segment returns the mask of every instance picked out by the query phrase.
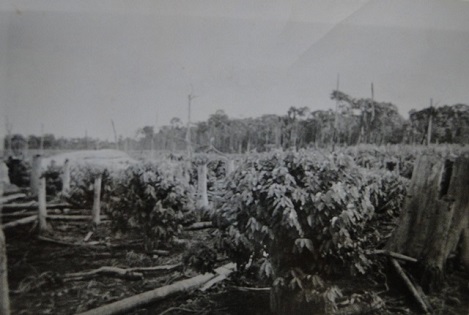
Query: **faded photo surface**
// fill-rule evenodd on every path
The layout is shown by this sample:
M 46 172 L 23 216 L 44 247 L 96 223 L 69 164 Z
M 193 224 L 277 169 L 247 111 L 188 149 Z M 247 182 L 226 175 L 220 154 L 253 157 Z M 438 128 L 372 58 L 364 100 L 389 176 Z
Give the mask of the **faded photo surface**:
M 4 236 L 0 238 L 0 314 L 419 314 L 467 314 L 469 310 L 469 202 L 467 195 L 469 172 L 469 1 L 377 0 L 165 0 L 75 0 L 0 0 L 0 203 Z

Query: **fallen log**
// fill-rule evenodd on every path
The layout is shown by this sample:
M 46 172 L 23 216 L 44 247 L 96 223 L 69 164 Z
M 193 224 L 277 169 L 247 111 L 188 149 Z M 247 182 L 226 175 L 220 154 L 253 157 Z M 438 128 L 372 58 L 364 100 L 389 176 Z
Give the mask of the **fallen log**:
M 161 300 L 178 293 L 188 292 L 189 291 L 197 288 L 219 275 L 223 275 L 227 276 L 233 272 L 235 268 L 235 263 L 230 263 L 216 269 L 214 274 L 208 273 L 184 280 L 146 292 L 118 301 L 78 314 L 79 315 L 106 315 L 125 314 L 134 309 Z
M 77 242 L 73 243 L 74 242 L 69 242 L 61 240 L 58 240 L 42 236 L 38 235 L 40 236 L 37 236 L 37 239 L 41 241 L 52 243 L 60 245 L 69 246 L 87 246 L 102 245 L 106 245 L 105 243 L 95 242 L 89 242 L 85 243 L 81 242 Z
M 8 196 L 0 197 L 0 204 L 4 204 L 11 201 L 26 197 L 26 194 L 22 193 L 19 193 L 11 195 Z
M 197 230 L 209 228 L 213 228 L 214 227 L 211 221 L 203 221 L 201 222 L 197 222 L 191 225 L 184 228 L 186 230 Z
M 178 263 L 179 264 L 168 265 L 164 265 L 148 267 L 138 267 L 128 268 L 127 270 L 133 271 L 136 272 L 145 272 L 160 271 L 164 270 L 165 271 L 177 269 L 177 268 L 182 267 L 182 264 Z
M 235 286 L 234 289 L 243 292 L 267 292 L 267 293 L 271 291 L 271 288 L 269 287 L 260 287 L 262 288 L 254 287 L 243 287 Z
M 226 275 L 222 274 L 221 274 L 210 280 L 202 286 L 199 290 L 203 292 L 204 292 L 210 288 L 214 285 L 226 279 Z
M 374 250 L 372 251 L 368 251 L 367 254 L 381 254 L 389 256 L 389 257 L 401 260 L 415 263 L 419 261 L 418 260 L 412 257 L 407 256 L 402 254 L 391 251 L 385 250 Z
M 425 302 L 420 294 L 406 274 L 398 262 L 393 258 L 391 258 L 391 262 L 397 273 L 402 279 L 410 291 L 412 295 L 417 302 L 420 307 L 426 314 L 430 313 L 431 307 Z
M 31 216 L 14 221 L 3 224 L 3 230 L 4 230 L 18 226 L 28 224 L 36 221 L 37 219 L 37 215 L 33 215 Z
M 104 266 L 97 269 L 85 272 L 70 273 L 64 275 L 64 281 L 70 281 L 87 280 L 96 276 L 99 275 L 113 276 L 125 279 L 132 280 L 139 280 L 143 279 L 143 274 L 139 272 L 134 271 L 117 267 Z
M 47 219 L 56 220 L 75 220 L 79 221 L 84 220 L 91 220 L 91 216 L 89 215 L 49 215 L 48 214 Z M 105 215 L 101 215 L 100 218 L 102 220 L 107 220 L 108 218 L 109 217 Z
M 24 210 L 36 210 L 38 207 L 38 203 L 35 201 L 30 201 L 32 202 L 23 203 L 7 204 L 3 205 L 3 209 L 4 211 L 15 210 L 19 210 L 17 209 Z M 67 203 L 59 203 L 55 204 L 51 203 L 52 204 L 47 204 L 46 207 L 48 209 L 62 209 L 71 208 L 76 209 L 77 207 Z

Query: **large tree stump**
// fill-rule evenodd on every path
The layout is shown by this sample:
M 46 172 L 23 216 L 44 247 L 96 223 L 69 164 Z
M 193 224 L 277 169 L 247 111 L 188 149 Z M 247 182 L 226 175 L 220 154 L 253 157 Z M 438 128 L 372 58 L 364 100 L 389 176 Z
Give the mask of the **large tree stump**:
M 445 264 L 450 254 L 455 251 L 462 233 L 467 226 L 469 221 L 469 158 L 465 156 L 454 158 L 443 158 L 436 155 L 425 154 L 418 159 L 415 166 L 404 209 L 399 220 L 397 227 L 387 245 L 387 249 L 419 259 L 419 264 L 415 271 L 415 275 L 425 290 L 429 291 L 438 290 L 444 277 Z

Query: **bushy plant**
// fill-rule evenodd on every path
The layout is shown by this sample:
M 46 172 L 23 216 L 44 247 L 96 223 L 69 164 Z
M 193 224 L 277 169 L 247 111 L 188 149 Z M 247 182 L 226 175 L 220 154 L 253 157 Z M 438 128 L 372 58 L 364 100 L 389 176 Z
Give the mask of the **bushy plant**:
M 174 176 L 174 170 L 170 164 L 148 164 L 133 165 L 121 173 L 115 181 L 108 213 L 111 216 L 114 230 L 119 230 L 124 232 L 132 230 L 136 231 L 144 237 L 145 245 L 148 250 L 166 243 L 181 231 L 181 226 L 186 218 L 186 214 L 190 215 L 193 205 L 193 193 L 191 187 L 183 184 L 180 179 Z
M 387 204 L 391 206 L 393 194 L 399 195 L 405 188 L 397 184 L 398 188 L 390 188 L 390 192 L 381 190 L 395 181 L 399 182 L 400 176 L 387 172 L 385 177 L 378 181 L 378 175 L 371 175 L 364 169 L 355 163 L 352 156 L 342 153 L 326 155 L 316 151 L 302 153 L 278 153 L 249 157 L 245 161 L 227 180 L 216 205 L 214 220 L 219 227 L 219 246 L 229 254 L 241 267 L 253 259 L 262 261 L 261 272 L 274 280 L 274 286 L 284 286 L 294 291 L 299 289 L 304 299 L 313 299 L 311 294 L 334 299 L 341 294 L 331 286 L 323 285 L 322 279 L 343 275 L 365 274 L 373 265 L 366 253 L 367 247 L 377 243 L 376 235 L 366 227 L 374 219 L 375 211 L 382 208 Z M 399 207 L 399 202 L 392 206 Z
M 92 209 L 94 198 L 94 186 L 95 180 L 100 174 L 102 177 L 101 186 L 101 194 L 102 208 L 106 209 L 109 198 L 113 190 L 112 183 L 113 185 L 113 180 L 109 171 L 105 168 L 88 165 L 77 165 L 71 168 L 70 173 L 71 180 L 70 185 L 70 190 L 64 198 L 70 203 L 77 206 L 87 209 Z

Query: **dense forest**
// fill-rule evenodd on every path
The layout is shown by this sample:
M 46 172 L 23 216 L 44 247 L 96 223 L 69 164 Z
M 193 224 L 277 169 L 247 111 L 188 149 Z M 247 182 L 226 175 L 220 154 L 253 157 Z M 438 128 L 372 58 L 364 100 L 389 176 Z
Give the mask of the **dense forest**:
M 469 143 L 469 105 L 461 104 L 438 106 L 430 106 L 421 110 L 410 110 L 408 119 L 404 119 L 400 114 L 396 105 L 386 102 L 381 102 L 368 98 L 354 98 L 340 91 L 336 90 L 331 93 L 331 99 L 336 102 L 336 109 L 310 111 L 308 107 L 290 107 L 285 115 L 270 114 L 255 118 L 231 118 L 222 110 L 218 110 L 205 121 L 190 124 L 190 131 L 178 116 L 171 119 L 170 124 L 156 128 L 152 126 L 145 126 L 137 130 L 134 137 L 116 137 L 116 141 L 104 141 L 91 137 L 72 138 L 56 137 L 52 134 L 44 134 L 44 136 L 12 134 L 5 138 L 5 147 L 17 153 L 27 149 L 50 149 L 69 150 L 111 148 L 117 148 L 123 150 L 163 150 L 172 151 L 186 149 L 189 138 L 195 151 L 200 151 L 212 145 L 225 153 L 241 153 L 253 151 L 262 152 L 275 148 L 291 148 L 322 147 L 333 144 L 346 146 L 365 143 L 376 144 L 399 144 L 453 143 L 464 144 Z

